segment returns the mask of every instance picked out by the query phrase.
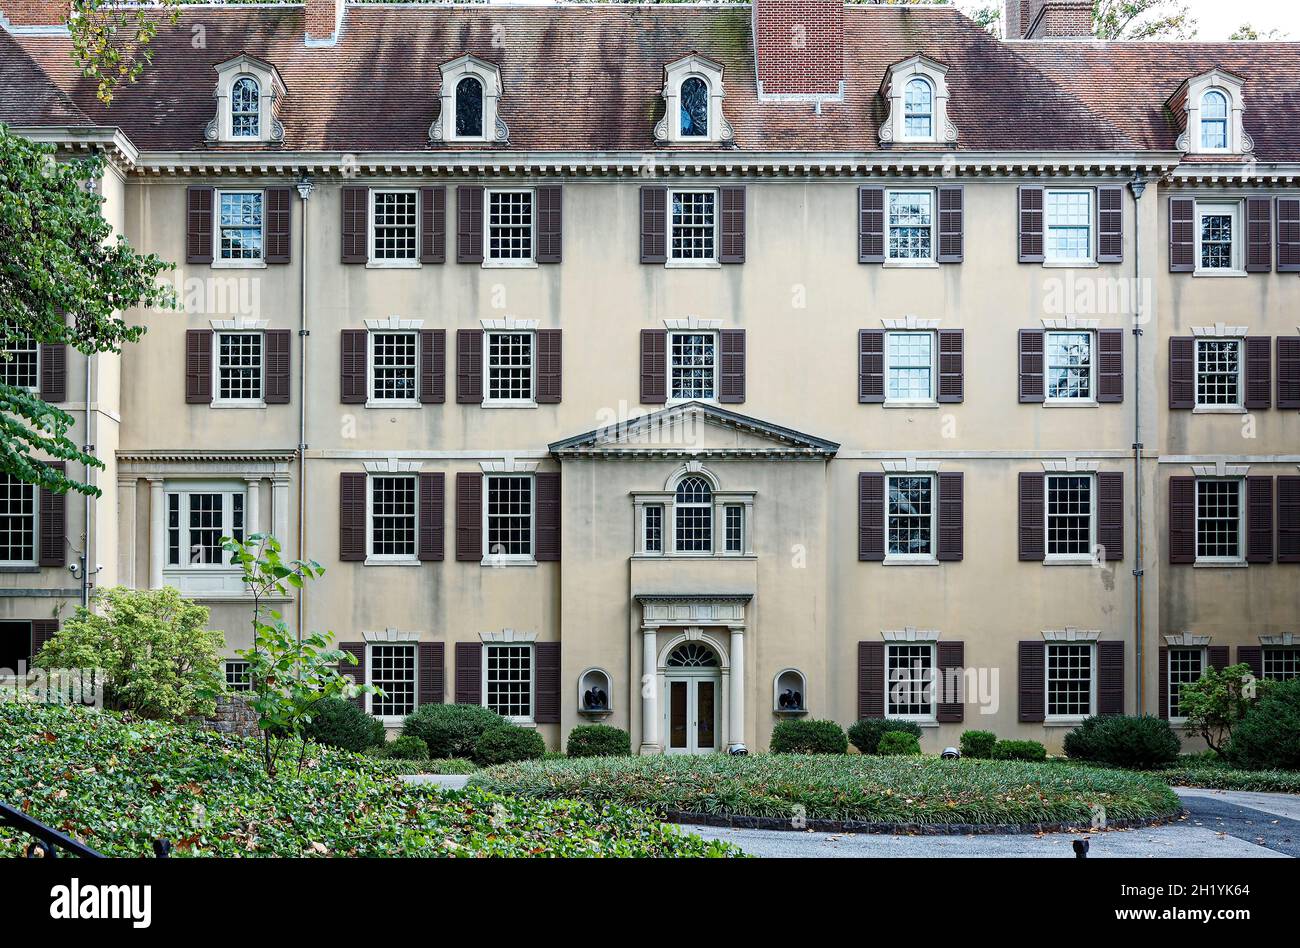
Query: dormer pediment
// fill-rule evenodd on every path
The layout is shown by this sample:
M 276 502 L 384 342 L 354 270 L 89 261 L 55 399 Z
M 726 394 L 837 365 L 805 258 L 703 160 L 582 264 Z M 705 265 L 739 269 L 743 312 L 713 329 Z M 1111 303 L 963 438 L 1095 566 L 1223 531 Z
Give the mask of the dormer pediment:
M 1177 147 L 1186 154 L 1201 155 L 1247 156 L 1254 151 L 1254 142 L 1244 129 L 1246 78 L 1219 66 L 1208 72 L 1191 78 L 1182 83 L 1166 103 L 1179 131 Z

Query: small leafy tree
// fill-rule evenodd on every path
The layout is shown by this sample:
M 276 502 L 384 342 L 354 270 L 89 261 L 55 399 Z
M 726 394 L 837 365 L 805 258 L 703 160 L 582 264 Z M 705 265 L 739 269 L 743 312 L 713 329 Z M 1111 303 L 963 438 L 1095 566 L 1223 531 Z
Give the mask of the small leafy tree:
M 1247 664 L 1237 664 L 1221 669 L 1208 669 L 1198 681 L 1180 685 L 1178 701 L 1180 711 L 1186 716 L 1188 729 L 1201 735 L 1209 747 L 1217 753 L 1223 753 L 1231 740 L 1233 729 L 1243 718 L 1259 696 L 1259 692 L 1271 683 L 1264 681 L 1256 681 Z

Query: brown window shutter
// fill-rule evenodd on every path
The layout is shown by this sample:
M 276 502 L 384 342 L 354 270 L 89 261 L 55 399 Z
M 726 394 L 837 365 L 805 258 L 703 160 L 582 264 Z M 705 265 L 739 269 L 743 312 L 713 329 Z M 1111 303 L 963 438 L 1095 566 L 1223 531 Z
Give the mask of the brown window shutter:
M 859 263 L 882 263 L 885 257 L 884 250 L 884 189 L 877 187 L 860 187 L 858 193 L 858 219 Z
M 483 474 L 479 472 L 458 472 L 456 476 L 455 543 L 457 562 L 481 562 L 483 555 L 482 516 L 483 490 Z
M 1277 409 L 1300 409 L 1300 336 L 1278 336 L 1276 342 L 1277 378 Z
M 478 186 L 457 186 L 457 262 L 474 264 L 483 263 L 483 225 L 485 188 Z
M 1245 664 L 1249 666 L 1252 675 L 1258 679 L 1263 678 L 1262 646 L 1237 646 L 1237 664 Z
M 884 330 L 859 330 L 858 372 L 859 376 L 859 403 L 866 404 L 884 403 L 885 399 L 884 372 Z
M 291 376 L 291 334 L 289 330 L 267 330 L 264 334 L 265 356 L 265 377 L 264 400 L 266 404 L 288 404 L 290 400 Z
M 1099 545 L 1104 548 L 1104 558 L 1106 562 L 1121 562 L 1124 557 L 1125 525 L 1124 521 L 1125 503 L 1123 472 L 1099 472 L 1097 476 L 1097 513 L 1098 519 L 1097 540 Z
M 1207 664 L 1209 668 L 1216 670 L 1221 670 L 1229 666 L 1229 646 L 1209 646 L 1207 649 Z
M 51 344 L 41 344 L 39 349 L 40 371 L 39 384 L 41 400 L 52 404 L 67 401 L 67 346 L 63 343 L 53 343 Z
M 1300 272 L 1300 198 L 1277 198 L 1277 268 L 1279 272 Z
M 446 374 L 446 331 L 442 329 L 436 330 L 421 330 L 419 334 L 420 346 L 420 380 L 419 399 L 422 404 L 445 404 Z
M 654 187 L 642 186 L 640 190 L 640 263 L 651 264 L 665 263 L 667 258 L 667 189 L 663 187 Z
M 962 472 L 947 472 L 938 474 L 938 532 L 937 559 L 941 562 L 960 562 L 964 555 L 964 478 Z
M 561 552 L 561 475 L 557 472 L 544 472 L 535 475 L 536 506 L 536 544 L 535 559 L 540 562 L 556 562 L 560 560 Z
M 444 703 L 445 663 L 444 642 L 420 642 L 417 649 L 418 705 Z
M 1045 260 L 1044 245 L 1044 206 L 1045 196 L 1044 189 L 1039 186 L 1020 186 L 1018 190 L 1019 213 L 1018 246 L 1018 262 L 1023 263 L 1040 263 Z
M 420 219 L 420 263 L 441 264 L 446 261 L 446 186 L 420 188 L 419 193 Z
M 1245 389 L 1243 405 L 1247 409 L 1270 409 L 1272 402 L 1272 338 L 1268 336 L 1245 337 Z
M 1125 694 L 1125 663 L 1124 659 L 1125 645 L 1124 641 L 1099 641 L 1097 645 L 1098 678 L 1097 693 L 1097 714 L 1102 715 L 1120 715 L 1124 714 Z
M 938 330 L 938 376 L 937 401 L 944 404 L 961 403 L 964 398 L 964 330 Z
M 368 335 L 366 330 L 342 330 L 341 337 L 340 388 L 342 404 L 363 404 L 367 401 L 368 393 L 367 351 Z
M 1103 329 L 1098 331 L 1098 383 L 1097 402 L 1104 404 L 1122 403 L 1124 394 L 1124 329 Z
M 1166 721 L 1169 717 L 1170 705 L 1170 680 L 1169 647 L 1158 647 L 1158 716 Z
M 1171 337 L 1169 353 L 1169 409 L 1193 409 L 1195 402 L 1195 339 L 1191 337 Z
M 561 644 L 557 642 L 537 642 L 534 646 L 535 678 L 535 695 L 534 722 L 540 724 L 560 724 L 561 658 Z
M 535 337 L 537 350 L 536 355 L 536 394 L 535 399 L 538 404 L 557 404 L 561 402 L 563 369 L 562 352 L 562 329 L 537 330 Z
M 860 473 L 858 494 L 859 538 L 858 560 L 865 562 L 879 562 L 885 559 L 885 475 L 872 473 Z
M 455 646 L 455 704 L 478 705 L 482 703 L 481 693 L 482 689 L 482 656 L 483 648 L 479 641 L 457 642 Z
M 562 262 L 563 228 L 563 199 L 561 186 L 554 185 L 536 188 L 537 214 L 537 246 L 535 259 L 538 264 L 557 264 Z
M 745 402 L 746 350 L 746 330 L 732 330 L 719 331 L 719 402 L 725 404 L 739 404 Z
M 265 195 L 265 263 L 270 264 L 288 264 L 291 259 L 291 189 L 287 187 L 266 188 Z
M 1278 476 L 1277 481 L 1277 562 L 1282 563 L 1300 563 L 1300 476 Z
M 210 404 L 212 400 L 212 362 L 213 330 L 186 330 L 185 366 L 185 400 L 187 404 Z
M 964 190 L 962 186 L 951 186 L 938 188 L 938 244 L 937 263 L 962 263 L 964 258 Z
M 937 685 L 939 695 L 936 712 L 936 718 L 939 723 L 961 723 L 964 719 L 964 696 L 961 692 L 962 686 L 960 674 L 964 667 L 964 643 L 959 641 L 941 641 L 937 642 L 936 651 L 938 678 Z
M 440 472 L 421 472 L 418 478 L 419 509 L 418 514 L 418 560 L 425 562 L 441 562 L 444 558 L 445 538 L 445 501 L 444 474 Z
M 1171 198 L 1169 204 L 1169 272 L 1192 272 L 1195 268 L 1195 204 L 1192 198 Z
M 1246 481 L 1246 562 L 1251 563 L 1272 563 L 1274 558 L 1274 482 L 1272 476 L 1247 476 Z
M 1018 719 L 1021 723 L 1042 723 L 1045 719 L 1045 642 L 1029 640 L 1019 642 L 1018 651 Z
M 37 619 L 31 621 L 31 628 L 30 659 L 36 658 L 44 646 L 59 631 L 59 622 L 55 619 Z
M 39 565 L 61 567 L 66 565 L 66 494 L 42 488 L 39 492 L 38 512 L 39 526 Z M 66 473 L 66 461 L 46 462 L 46 466 L 61 473 Z
M 367 478 L 365 473 L 343 472 L 340 476 L 339 527 L 339 559 L 343 562 L 364 562 L 366 555 L 366 508 Z
M 885 718 L 885 646 L 883 642 L 858 642 L 858 685 L 857 716 L 859 720 L 880 719 Z
M 366 263 L 368 259 L 368 234 L 369 190 L 364 187 L 343 187 L 341 197 L 341 262 L 347 264 Z
M 1273 200 L 1268 197 L 1253 197 L 1246 200 L 1246 272 L 1271 272 L 1273 239 L 1272 226 L 1272 212 Z
M 665 404 L 667 399 L 667 332 L 663 330 L 650 330 L 642 329 L 640 335 L 640 404 Z
M 212 187 L 191 186 L 187 188 L 186 247 L 186 263 L 209 264 L 213 263 L 214 191 Z
M 1196 486 L 1195 477 L 1176 476 L 1169 478 L 1168 488 L 1169 494 L 1168 530 L 1169 562 L 1175 565 L 1194 564 L 1196 559 L 1195 506 Z
M 364 642 L 341 642 L 338 646 L 339 650 L 351 655 L 355 658 L 355 664 L 345 661 L 341 661 L 338 668 L 339 674 L 352 679 L 357 685 L 363 685 L 367 683 L 366 663 L 366 646 Z M 362 710 L 366 710 L 366 695 L 362 693 L 353 699 L 354 703 Z
M 1124 188 L 1111 186 L 1098 188 L 1098 263 L 1119 263 L 1123 261 L 1123 246 L 1124 242 L 1123 223 L 1124 218 L 1123 205 Z
M 480 404 L 483 399 L 483 330 L 462 329 L 457 331 L 456 376 L 456 402 L 462 404 Z
M 1020 472 L 1018 480 L 1018 556 L 1020 561 L 1043 561 L 1045 557 L 1045 496 L 1046 474 L 1035 472 Z
M 1019 398 L 1020 403 L 1041 403 L 1045 401 L 1045 334 L 1043 330 L 1022 330 L 1018 332 Z
M 721 187 L 719 191 L 720 207 L 720 245 L 719 262 L 726 264 L 741 264 L 745 263 L 746 237 L 746 189 L 742 186 Z

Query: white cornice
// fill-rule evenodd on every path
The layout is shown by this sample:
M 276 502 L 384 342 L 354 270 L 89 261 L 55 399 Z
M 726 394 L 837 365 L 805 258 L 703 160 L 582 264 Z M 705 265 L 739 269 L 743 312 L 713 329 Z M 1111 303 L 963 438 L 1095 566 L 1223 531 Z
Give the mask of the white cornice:
M 38 126 L 10 126 L 9 131 L 24 138 L 53 144 L 64 150 L 81 152 L 99 150 L 116 166 L 123 170 L 138 170 L 139 151 L 119 127 L 109 126 L 42 125 Z

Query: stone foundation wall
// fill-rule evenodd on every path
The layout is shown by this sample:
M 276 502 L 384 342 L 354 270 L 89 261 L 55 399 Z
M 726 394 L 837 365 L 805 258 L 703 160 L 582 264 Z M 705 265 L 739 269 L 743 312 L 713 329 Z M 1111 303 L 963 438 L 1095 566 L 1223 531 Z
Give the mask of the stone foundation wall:
M 260 731 L 257 725 L 257 714 L 242 697 L 232 696 L 218 698 L 214 715 L 203 720 L 203 727 L 216 732 L 246 736 L 260 736 Z

